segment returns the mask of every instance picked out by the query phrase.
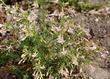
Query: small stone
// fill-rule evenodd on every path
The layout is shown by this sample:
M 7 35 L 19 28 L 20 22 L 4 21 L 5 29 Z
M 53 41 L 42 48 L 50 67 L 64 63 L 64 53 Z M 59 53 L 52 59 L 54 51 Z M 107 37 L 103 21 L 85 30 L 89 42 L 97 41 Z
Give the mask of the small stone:
M 97 22 L 100 20 L 98 18 L 94 20 Z

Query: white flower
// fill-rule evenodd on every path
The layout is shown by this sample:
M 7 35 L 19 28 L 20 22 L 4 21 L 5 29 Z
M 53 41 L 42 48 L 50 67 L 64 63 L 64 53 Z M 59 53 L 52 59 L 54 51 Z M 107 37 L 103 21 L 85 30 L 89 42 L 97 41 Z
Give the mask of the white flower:
M 47 21 L 54 21 L 54 18 L 50 16 L 49 15 Z
M 12 21 L 13 16 L 7 13 L 7 21 L 10 21 L 8 22 Z
M 48 79 L 53 79 L 55 78 L 51 75 L 50 74 Z
M 57 26 L 54 26 L 50 29 L 54 32 L 58 32 L 61 31 L 61 28 Z
M 96 69 L 95 68 L 94 66 L 90 65 L 89 66 L 91 70 L 91 73 L 94 73 Z
M 60 1 L 58 0 L 53 0 L 50 2 L 57 3 Z
M 32 56 L 34 59 L 37 55 L 37 53 L 33 53 Z
M 56 10 L 51 14 L 48 15 L 50 16 L 59 16 L 59 12 L 60 11 Z
M 65 68 L 65 70 L 63 69 L 62 68 L 59 72 L 61 75 L 66 77 L 66 79 L 69 75 L 69 73 L 68 69 Z
M 100 20 L 97 18 L 94 20 L 97 22 Z
M 97 47 L 98 46 L 94 43 L 91 44 L 93 45 L 88 48 L 91 50 L 95 50 Z
M 34 79 L 39 79 L 39 74 L 35 71 L 33 74 Z
M 69 27 L 69 29 L 67 31 L 68 33 L 73 34 L 74 33 L 74 29 L 73 29 Z
M 82 31 L 84 31 L 86 36 L 89 38 L 91 38 L 90 31 L 90 29 L 86 28 Z
M 22 54 L 21 57 L 21 58 L 25 58 L 26 56 L 26 54 Z
M 39 68 L 43 69 L 45 68 L 45 67 L 44 65 Z
M 59 17 L 63 17 L 65 15 L 64 12 L 60 12 L 59 15 Z
M 10 12 L 11 13 L 15 16 L 17 15 L 17 10 L 15 6 L 12 6 L 12 8 Z
M 31 22 L 35 21 L 37 19 L 37 15 L 35 14 L 31 14 L 28 16 L 28 20 Z
M 59 35 L 57 39 L 57 43 L 63 44 L 65 41 L 63 37 L 64 36 Z
M 72 61 L 74 65 L 78 65 L 78 61 L 77 58 L 74 58 Z
M 38 10 L 35 9 L 37 8 L 33 8 L 33 10 L 32 10 L 30 15 L 28 16 L 28 20 L 31 22 L 35 21 L 38 17 L 37 13 L 38 15 Z
M 64 55 L 67 53 L 67 50 L 63 51 L 62 50 L 61 54 Z
M 5 35 L 6 31 L 6 30 L 2 28 L 2 25 L 0 28 L 0 32 L 2 35 L 3 37 Z
M 102 58 L 106 58 L 108 56 L 106 54 L 102 54 L 101 52 L 101 56 Z
M 57 16 L 61 18 L 62 17 L 65 15 L 63 11 L 61 12 L 60 12 L 57 10 L 56 10 L 51 14 L 48 15 L 51 16 Z
M 109 51 L 105 50 L 107 51 L 103 51 L 107 54 L 109 54 Z
M 0 28 L 4 27 L 3 26 L 3 24 L 0 24 Z
M 101 57 L 103 58 L 107 58 L 108 54 L 109 54 L 108 51 L 102 51 L 104 52 L 100 52 Z
M 67 52 L 68 51 L 63 48 L 63 51 L 61 53 L 62 55 L 66 55 Z

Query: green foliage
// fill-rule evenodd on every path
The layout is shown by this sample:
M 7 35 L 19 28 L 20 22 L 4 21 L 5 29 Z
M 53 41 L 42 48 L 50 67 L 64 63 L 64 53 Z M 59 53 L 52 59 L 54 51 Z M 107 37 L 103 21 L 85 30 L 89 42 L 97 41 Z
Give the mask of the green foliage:
M 6 51 L 2 53 L 0 53 L 0 65 L 6 64 L 8 62 L 12 62 L 10 61 L 14 62 L 16 60 L 18 60 L 16 59 L 20 57 L 20 55 L 14 52 L 10 52 Z
M 100 4 L 96 4 L 86 3 L 78 3 L 78 7 L 80 8 L 77 8 L 81 11 L 89 11 L 95 9 L 96 9 L 96 10 L 100 8 L 102 6 Z
M 30 72 L 26 71 L 28 70 L 20 69 L 20 68 L 16 66 L 12 66 L 12 69 L 13 73 L 18 77 L 16 78 L 23 79 L 32 79 L 32 74 L 31 76 L 32 72 Z
M 59 0 L 59 2 L 63 3 L 67 3 L 67 2 L 71 5 L 77 5 L 77 3 L 81 0 Z
M 6 23 L 5 26 L 8 31 L 10 27 L 11 28 L 10 31 L 11 31 L 15 30 L 17 33 L 17 39 L 10 38 L 3 41 L 2 42 L 1 44 L 5 44 L 5 45 L 13 47 L 16 46 L 18 50 L 9 49 L 5 50 L 5 54 L 3 49 L 2 51 L 1 49 L 0 58 L 0 65 L 2 65 L 7 62 L 10 61 L 16 61 L 20 64 L 31 62 L 32 67 L 33 66 L 31 70 L 25 69 L 21 69 L 17 66 L 12 66 L 13 73 L 15 73 L 19 79 L 32 79 L 32 75 L 34 75 L 34 77 L 38 77 L 35 79 L 46 79 L 50 77 L 51 76 L 55 79 L 62 79 L 64 75 L 66 77 L 67 77 L 71 79 L 75 78 L 74 74 L 76 74 L 80 73 L 80 69 L 85 65 L 92 62 L 93 59 L 96 58 L 96 53 L 97 49 L 92 50 L 88 48 L 92 43 L 88 41 L 85 37 L 85 33 L 82 28 L 83 27 L 74 24 L 74 22 L 73 18 L 70 17 L 72 16 L 65 15 L 61 16 L 63 15 L 54 16 L 50 17 L 47 10 L 45 8 L 45 3 L 49 1 L 47 0 L 34 0 L 39 6 L 38 13 L 33 13 L 35 12 L 31 10 L 33 9 L 28 9 L 28 11 L 21 12 L 17 11 L 18 12 L 19 12 L 17 16 L 19 20 L 13 20 L 13 22 Z M 83 3 L 85 4 L 81 4 L 80 5 L 79 0 L 59 0 L 59 2 L 62 5 L 68 2 L 69 2 L 70 5 L 74 5 L 82 10 L 86 11 L 90 10 L 94 8 L 95 7 L 90 5 Z M 9 12 L 9 14 L 14 16 L 13 13 Z M 37 15 L 37 19 L 35 18 Z M 22 36 L 22 38 L 19 37 Z M 32 19 L 27 19 L 30 18 Z
M 88 41 L 87 42 L 84 38 L 85 33 L 80 29 L 80 27 L 74 25 L 73 19 L 71 17 L 67 16 L 65 16 L 61 17 L 59 22 L 56 22 L 56 24 L 62 29 L 59 31 L 52 30 L 52 26 L 54 28 L 58 27 L 46 18 L 47 15 L 45 11 L 41 9 L 39 14 L 39 18 L 38 25 L 37 25 L 39 29 L 30 36 L 30 35 L 28 36 L 21 42 L 22 52 L 23 53 L 21 57 L 22 57 L 23 61 L 27 60 L 32 62 L 34 67 L 35 73 L 39 78 L 44 79 L 50 76 L 51 74 L 54 78 L 58 78 L 62 77 L 60 73 L 61 70 L 63 69 L 67 69 L 69 72 L 73 70 L 74 72 L 74 67 L 78 66 L 79 67 L 80 67 L 86 63 L 87 63 L 93 59 L 90 59 L 96 55 L 92 55 L 96 52 L 94 51 L 86 50 L 87 45 Z M 68 33 L 68 28 L 74 29 L 73 33 Z M 82 58 L 84 55 L 84 59 Z M 75 59 L 76 61 L 76 62 L 74 61 Z M 70 25 L 68 24 L 71 23 Z M 61 42 L 58 42 L 59 41 Z
M 65 3 L 69 3 L 70 6 L 75 6 L 76 10 L 81 11 L 89 11 L 94 9 L 98 9 L 103 5 L 99 4 L 91 4 L 91 3 L 87 1 L 73 0 L 59 0 L 59 3 L 64 5 Z

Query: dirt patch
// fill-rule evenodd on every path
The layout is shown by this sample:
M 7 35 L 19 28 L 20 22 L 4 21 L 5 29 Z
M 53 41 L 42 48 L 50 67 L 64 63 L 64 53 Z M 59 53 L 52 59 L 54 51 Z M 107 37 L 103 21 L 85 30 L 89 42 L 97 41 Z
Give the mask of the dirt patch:
M 110 76 L 110 70 L 109 72 L 110 68 L 110 15 L 99 15 L 83 13 L 84 14 L 79 13 L 75 15 L 74 18 L 75 24 L 78 24 L 84 27 L 86 31 L 87 29 L 92 38 L 89 38 L 95 41 L 98 45 L 105 47 L 108 51 L 109 52 L 104 59 L 103 59 L 99 62 L 95 62 L 93 65 L 89 66 L 86 67 L 84 71 L 90 76 L 94 79 L 108 79 L 110 78 L 109 74 Z M 106 52 L 102 52 L 103 54 Z
M 82 26 L 86 29 L 88 29 L 90 34 L 94 35 L 93 36 L 93 38 L 99 41 L 99 44 L 107 48 L 108 51 L 110 52 L 109 46 L 110 48 L 110 42 L 109 44 L 110 40 L 110 15 L 105 16 L 101 15 L 96 16 L 98 15 L 83 14 L 78 14 L 74 17 L 75 19 L 74 18 L 75 24 L 78 24 Z M 90 33 L 90 32 L 91 29 L 93 33 L 94 34 Z

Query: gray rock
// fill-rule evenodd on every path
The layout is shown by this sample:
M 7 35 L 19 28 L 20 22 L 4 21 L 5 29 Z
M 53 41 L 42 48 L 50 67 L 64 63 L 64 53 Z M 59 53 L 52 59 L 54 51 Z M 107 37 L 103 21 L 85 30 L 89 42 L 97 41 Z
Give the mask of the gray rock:
M 97 66 L 90 65 L 86 67 L 85 68 L 84 70 L 86 74 L 87 75 L 94 79 L 110 79 L 110 72 L 108 72 L 108 70 L 101 68 Z

